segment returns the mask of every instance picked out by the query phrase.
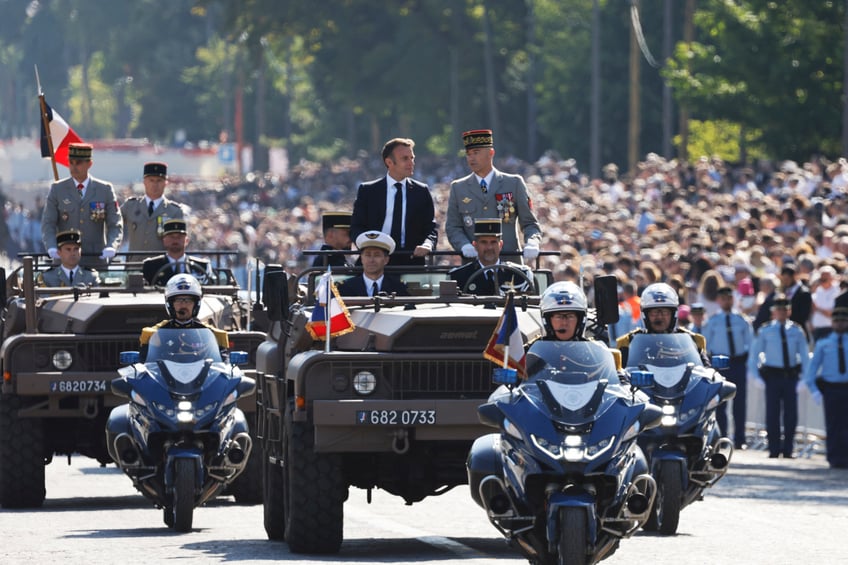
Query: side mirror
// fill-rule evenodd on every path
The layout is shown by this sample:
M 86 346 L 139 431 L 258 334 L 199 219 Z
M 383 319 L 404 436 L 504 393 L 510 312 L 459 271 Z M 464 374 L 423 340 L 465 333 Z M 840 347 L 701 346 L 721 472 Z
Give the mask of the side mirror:
M 247 363 L 249 358 L 248 352 L 244 351 L 231 351 L 229 354 L 229 362 L 233 365 L 243 365 Z
M 125 365 L 131 365 L 137 363 L 140 359 L 140 355 L 138 351 L 122 351 L 119 355 L 120 364 Z
M 711 364 L 714 369 L 719 370 L 727 369 L 729 366 L 729 357 L 726 355 L 713 355 L 711 358 Z
M 117 396 L 125 398 L 129 398 L 131 391 L 131 387 L 128 381 L 122 377 L 111 380 L 111 392 Z
M 493 369 L 493 378 L 492 376 L 493 383 L 501 385 L 514 385 L 518 383 L 518 375 L 516 369 L 503 368 Z
M 630 373 L 630 382 L 632 386 L 642 389 L 654 387 L 654 374 L 649 371 L 635 370 Z
M 644 430 L 658 427 L 661 423 L 663 417 L 663 413 L 661 408 L 653 404 L 647 404 L 645 408 L 638 418 L 641 430 Z
M 503 416 L 501 412 L 494 403 L 487 403 L 478 407 L 478 416 L 479 420 L 483 425 L 494 428 L 499 429 L 503 420 Z
M 256 389 L 256 381 L 250 377 L 242 376 L 241 380 L 237 386 L 237 390 L 239 397 L 244 397 L 249 396 L 254 394 Z
M 283 321 L 283 313 L 288 307 L 289 303 L 287 275 L 281 265 L 275 264 L 273 265 L 267 265 L 264 272 L 264 277 L 263 292 L 264 304 L 268 311 L 268 317 L 270 321 L 275 322 Z
M 615 275 L 605 275 L 594 278 L 594 289 L 596 313 L 598 322 L 604 325 L 614 324 L 619 321 L 618 296 L 618 281 Z

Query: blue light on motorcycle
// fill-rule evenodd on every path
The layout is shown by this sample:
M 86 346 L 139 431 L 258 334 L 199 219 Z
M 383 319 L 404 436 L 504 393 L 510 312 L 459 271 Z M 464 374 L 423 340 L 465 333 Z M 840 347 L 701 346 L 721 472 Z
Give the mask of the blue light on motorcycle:
M 242 365 L 248 363 L 248 353 L 245 351 L 233 351 L 229 353 L 229 360 L 232 365 Z
M 512 385 L 517 384 L 518 380 L 518 375 L 516 369 L 504 368 L 498 368 L 493 370 L 493 375 L 492 379 L 495 384 Z
M 654 375 L 651 371 L 634 370 L 630 372 L 630 381 L 632 385 L 641 388 L 651 388 L 654 384 Z
M 713 355 L 711 358 L 711 364 L 714 369 L 719 370 L 727 369 L 729 366 L 729 357 L 726 355 Z
M 119 355 L 119 360 L 120 364 L 125 365 L 129 365 L 134 364 L 138 362 L 140 358 L 139 351 L 122 351 Z

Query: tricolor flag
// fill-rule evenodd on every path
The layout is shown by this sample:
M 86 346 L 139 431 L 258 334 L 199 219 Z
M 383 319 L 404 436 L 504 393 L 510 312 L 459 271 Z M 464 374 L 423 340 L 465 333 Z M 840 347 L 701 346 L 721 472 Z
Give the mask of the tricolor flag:
M 61 116 L 47 104 L 45 99 L 44 106 L 52 142 L 55 162 L 63 165 L 69 167 L 68 154 L 68 144 L 73 143 L 82 142 L 82 139 L 75 133 Z M 42 157 L 50 157 L 50 148 L 48 144 L 47 133 L 44 126 L 44 120 L 40 120 L 41 124 L 41 149 Z
M 331 273 L 327 271 L 316 284 L 316 303 L 312 313 L 311 320 L 305 326 L 315 340 L 325 340 L 328 334 L 327 323 L 329 319 L 329 337 L 334 337 L 348 333 L 354 330 L 355 328 L 348 311 L 333 282 Z
M 520 378 L 526 378 L 525 353 L 523 338 L 518 326 L 517 313 L 514 306 L 514 295 L 509 292 L 502 315 L 483 353 L 484 357 L 502 367 L 508 367 L 516 370 Z

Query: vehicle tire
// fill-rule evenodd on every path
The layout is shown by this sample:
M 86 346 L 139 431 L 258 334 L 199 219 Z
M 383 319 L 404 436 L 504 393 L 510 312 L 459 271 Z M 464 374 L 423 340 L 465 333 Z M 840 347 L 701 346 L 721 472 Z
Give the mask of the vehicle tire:
M 260 447 L 252 431 L 250 434 L 253 441 L 253 446 L 244 469 L 240 475 L 233 481 L 228 490 L 228 493 L 233 495 L 237 504 L 250 505 L 255 505 L 263 502 L 262 463 L 262 455 Z M 250 430 L 256 429 L 251 425 Z
M 585 565 L 590 562 L 588 552 L 588 529 L 586 512 L 582 508 L 564 507 L 559 510 L 559 540 L 557 546 L 558 553 L 556 562 L 560 565 Z
M 285 539 L 285 523 L 284 480 L 283 469 L 278 465 L 269 462 L 266 455 L 262 462 L 262 472 L 264 519 L 264 527 L 269 540 L 281 541 Z
M 175 459 L 174 474 L 173 503 L 173 527 L 176 532 L 190 532 L 192 527 L 195 496 L 196 477 L 195 464 L 192 459 Z
M 45 482 L 45 442 L 42 421 L 37 418 L 18 418 L 18 412 L 21 407 L 21 399 L 16 395 L 0 395 L 0 506 L 7 508 L 33 508 L 42 506 L 46 495 Z
M 339 552 L 343 537 L 343 505 L 347 495 L 347 488 L 342 473 L 342 461 L 340 456 L 335 454 L 319 454 L 314 452 L 314 432 L 311 424 L 307 422 L 293 422 L 291 416 L 292 406 L 286 412 L 285 427 L 286 454 L 283 471 L 285 514 L 285 539 L 292 553 L 330 554 Z
M 673 462 L 662 462 L 657 473 L 657 493 L 651 513 L 644 529 L 648 530 L 648 524 L 652 525 L 651 531 L 658 531 L 663 535 L 670 535 L 675 534 L 678 526 L 681 509 L 682 487 L 681 471 L 679 465 Z

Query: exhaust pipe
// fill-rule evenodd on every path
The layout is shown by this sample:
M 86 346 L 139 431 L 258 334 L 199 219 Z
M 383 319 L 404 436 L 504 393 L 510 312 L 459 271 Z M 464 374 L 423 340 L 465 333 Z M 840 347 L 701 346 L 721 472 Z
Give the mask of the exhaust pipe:
M 245 458 L 245 452 L 237 445 L 227 451 L 226 456 L 229 463 L 233 465 L 238 465 L 242 463 Z
M 649 498 L 645 495 L 639 492 L 638 492 L 631 495 L 626 502 L 627 509 L 634 515 L 640 515 L 646 512 L 650 506 Z
M 249 454 L 252 449 L 252 441 L 248 433 L 242 432 L 231 439 L 228 443 L 224 451 L 224 457 L 228 464 L 236 467 L 240 467 L 244 465 Z
M 140 460 L 141 456 L 137 446 L 130 436 L 125 433 L 120 433 L 115 439 L 113 443 L 114 451 L 119 457 L 118 465 L 130 467 L 136 465 Z
M 722 453 L 716 453 L 711 456 L 710 461 L 710 466 L 714 469 L 720 470 L 726 468 L 729 462 L 726 456 Z
M 513 509 L 512 504 L 501 479 L 494 475 L 488 475 L 481 480 L 479 487 L 480 498 L 486 510 L 494 515 L 503 515 Z

